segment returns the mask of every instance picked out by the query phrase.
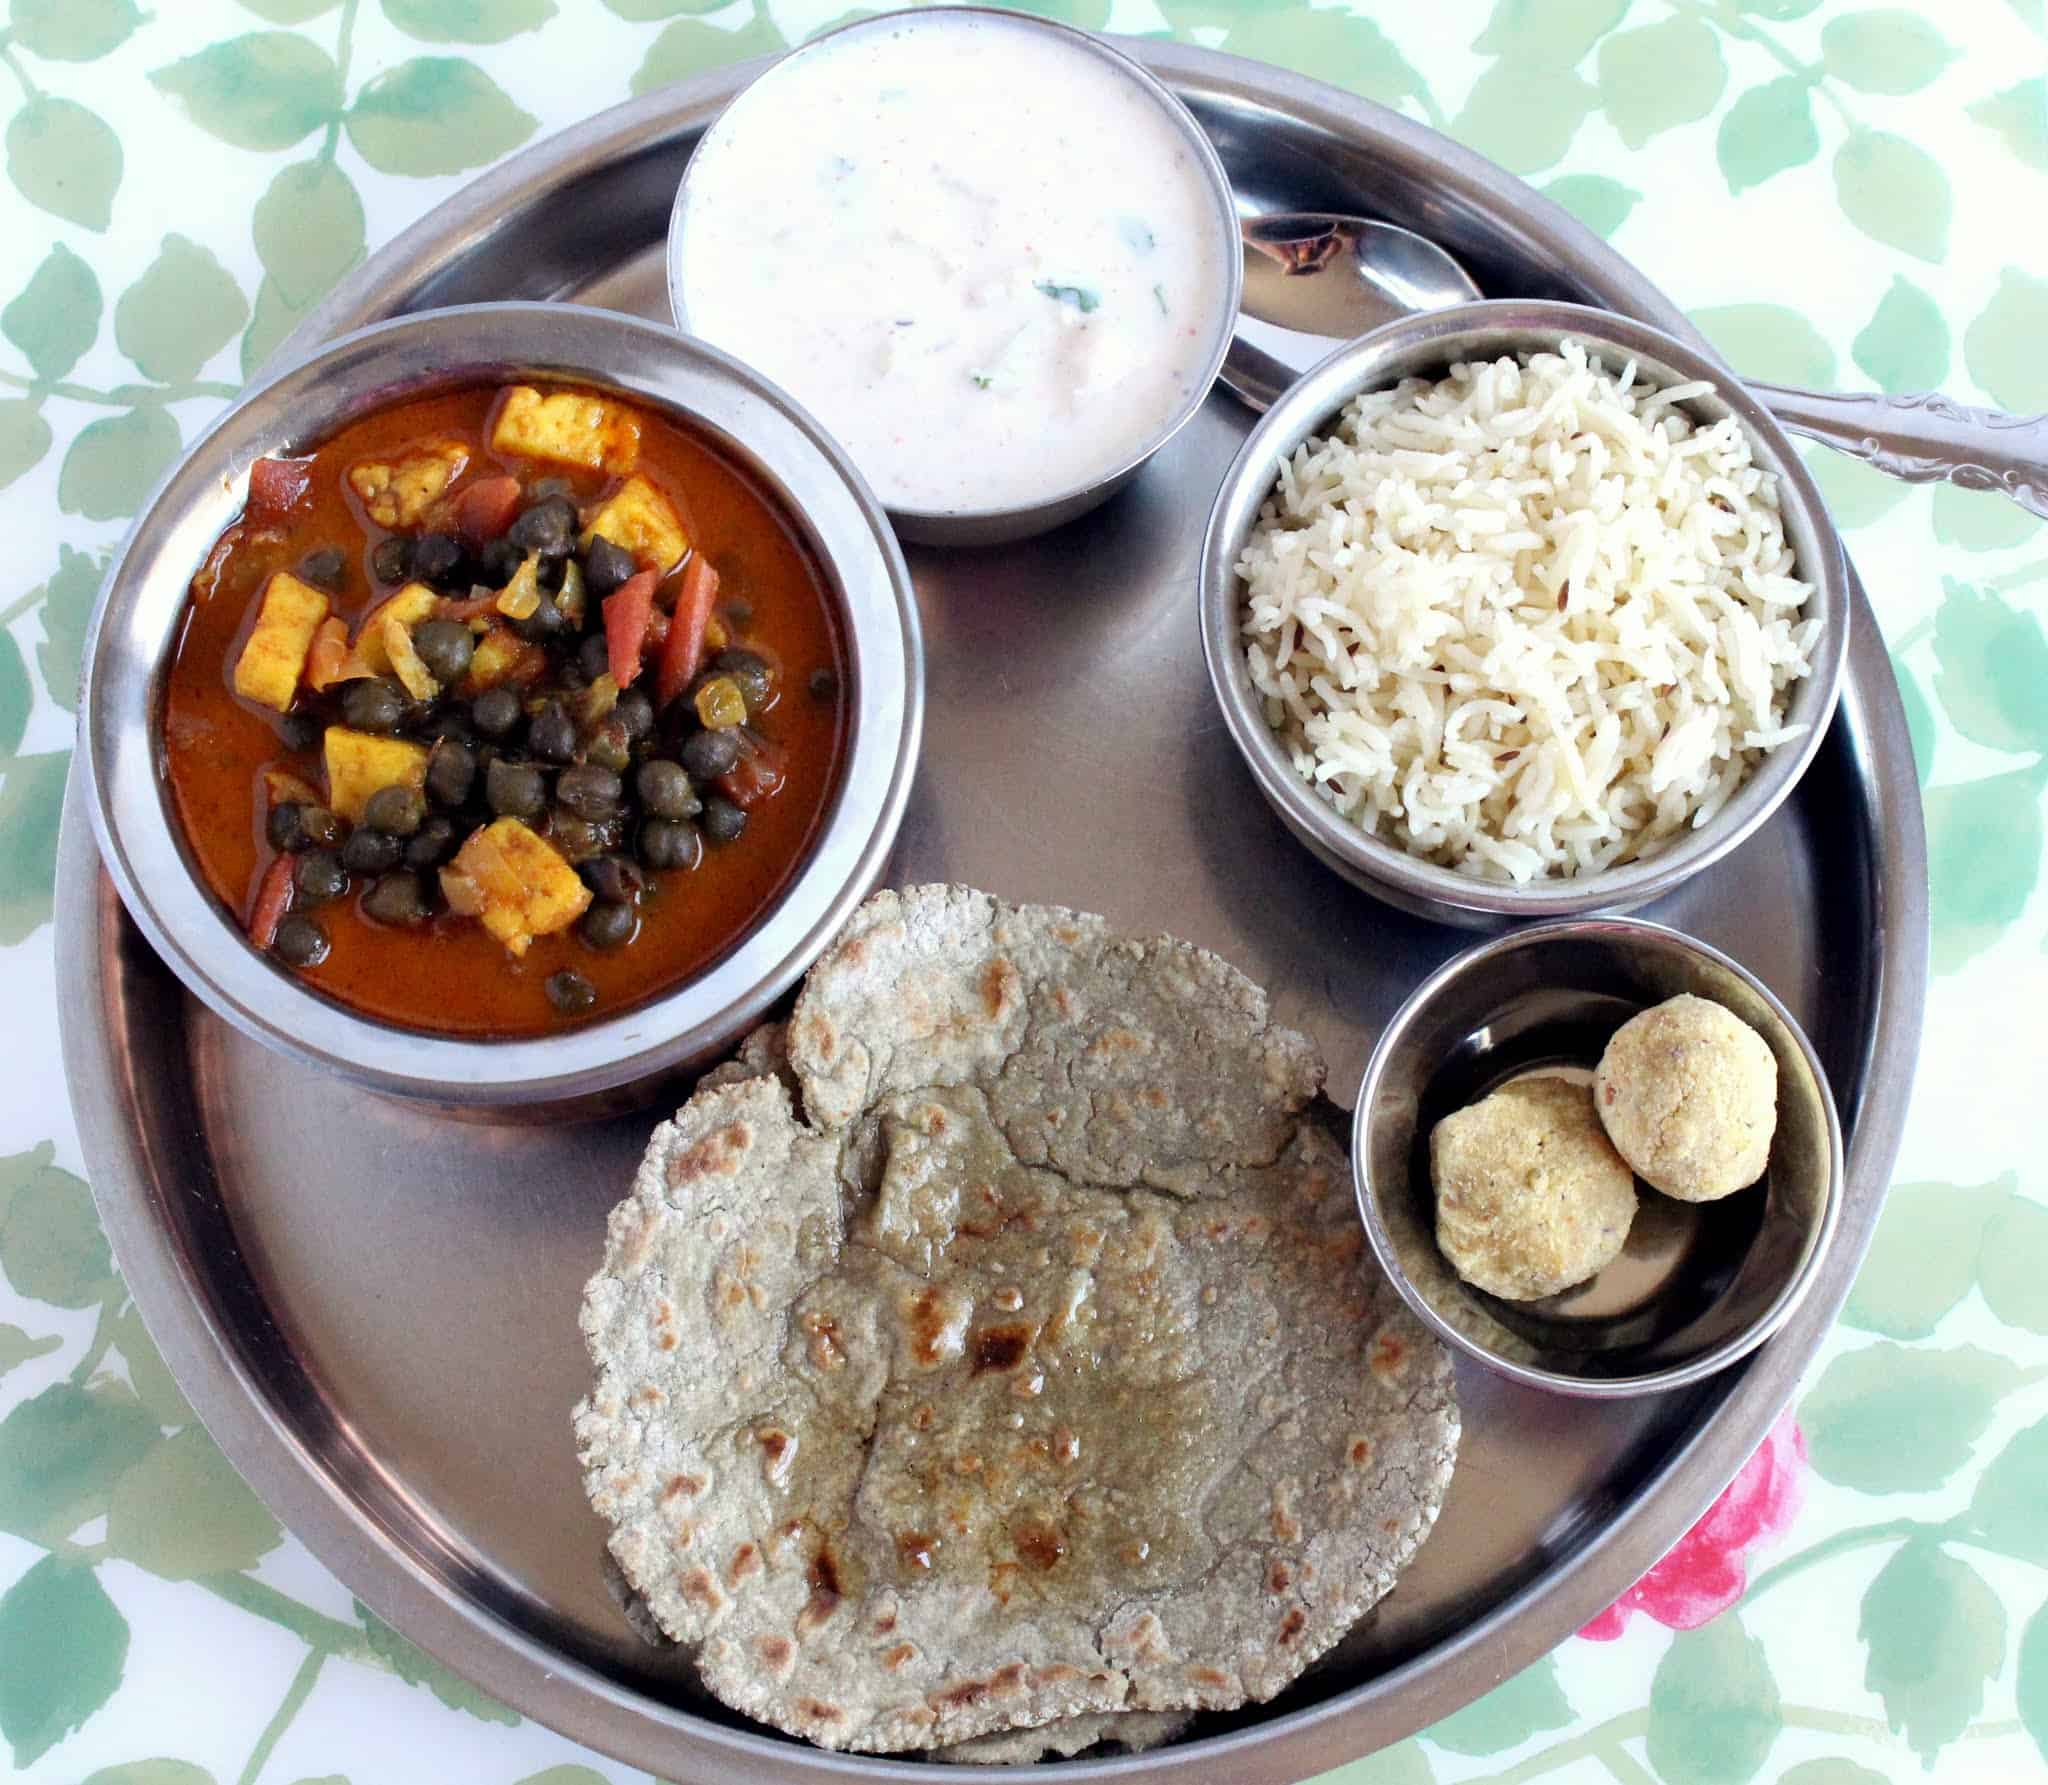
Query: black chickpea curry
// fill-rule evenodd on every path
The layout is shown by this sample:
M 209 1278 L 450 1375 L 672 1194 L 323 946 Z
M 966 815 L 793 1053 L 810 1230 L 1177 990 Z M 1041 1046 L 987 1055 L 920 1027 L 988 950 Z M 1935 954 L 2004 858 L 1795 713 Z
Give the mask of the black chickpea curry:
M 753 927 L 800 861 L 833 789 L 845 728 L 842 647 L 822 576 L 781 513 L 745 474 L 670 419 L 603 393 L 523 386 L 467 388 L 397 405 L 345 428 L 306 458 L 257 462 L 246 507 L 196 576 L 165 699 L 166 770 L 175 809 L 204 880 L 239 917 L 253 945 L 346 1007 L 412 1029 L 476 1037 L 533 1035 L 625 1008 L 702 970 Z

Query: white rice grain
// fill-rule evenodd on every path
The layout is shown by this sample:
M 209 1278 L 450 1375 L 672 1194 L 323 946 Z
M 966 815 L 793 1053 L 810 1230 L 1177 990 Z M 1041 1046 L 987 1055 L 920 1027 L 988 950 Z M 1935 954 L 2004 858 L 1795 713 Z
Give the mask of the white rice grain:
M 1783 722 L 1790 685 L 1808 674 L 1819 623 L 1799 617 L 1812 587 L 1797 576 L 1772 477 L 1757 467 L 1734 419 L 1699 428 L 1675 405 L 1712 392 L 1703 381 L 1659 391 L 1638 382 L 1633 361 L 1616 378 L 1574 341 L 1554 353 L 1455 365 L 1442 381 L 1415 379 L 1353 399 L 1329 436 L 1309 439 L 1285 463 L 1236 568 L 1247 592 L 1241 627 L 1252 682 L 1298 773 L 1348 819 L 1421 857 L 1485 879 L 1516 881 L 1581 874 L 1645 856 L 1718 811 L 1764 756 L 1802 732 Z

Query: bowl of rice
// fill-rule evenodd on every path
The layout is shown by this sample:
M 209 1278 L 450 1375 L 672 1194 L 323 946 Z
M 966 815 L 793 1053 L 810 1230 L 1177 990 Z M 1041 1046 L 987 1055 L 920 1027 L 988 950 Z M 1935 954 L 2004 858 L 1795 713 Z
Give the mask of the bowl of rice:
M 1404 318 L 1346 346 L 1302 376 L 1249 437 L 1220 489 L 1203 545 L 1201 615 L 1205 659 L 1228 727 L 1263 793 L 1295 835 L 1337 872 L 1403 910 L 1469 927 L 1642 906 L 1733 849 L 1768 819 L 1812 760 L 1836 706 L 1850 623 L 1846 559 L 1814 484 L 1779 426 L 1718 360 L 1659 330 L 1612 313 L 1564 303 L 1506 300 Z

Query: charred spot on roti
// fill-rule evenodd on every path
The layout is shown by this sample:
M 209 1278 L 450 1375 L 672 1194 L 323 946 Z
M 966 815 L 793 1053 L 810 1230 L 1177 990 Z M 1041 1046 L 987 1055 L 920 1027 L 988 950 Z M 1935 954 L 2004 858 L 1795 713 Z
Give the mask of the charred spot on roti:
M 799 1639 L 813 1635 L 832 1619 L 843 1601 L 837 1561 L 829 1545 L 821 1546 L 813 1558 L 808 1573 L 811 1594 L 797 1614 L 796 1629 Z
M 982 973 L 980 987 L 983 1013 L 990 1022 L 1002 1022 L 1016 1006 L 1021 992 L 1021 978 L 1015 966 L 1007 959 L 996 957 L 988 962 Z
M 935 1370 L 961 1353 L 971 1306 L 960 1296 L 929 1285 L 905 1291 L 899 1309 L 911 1359 L 922 1369 Z
M 679 1582 L 683 1599 L 709 1617 L 715 1617 L 729 1602 L 709 1569 L 699 1566 L 686 1571 Z
M 803 1316 L 805 1329 L 810 1337 L 813 1360 L 821 1370 L 839 1368 L 845 1361 L 846 1355 L 836 1320 L 829 1316 L 815 1313 Z
M 1041 1572 L 1051 1571 L 1067 1553 L 1066 1540 L 1059 1528 L 1047 1519 L 1027 1518 L 1017 1521 L 1012 1528 L 1012 1534 L 1019 1556 Z
M 1167 940 L 1122 940 L 1095 919 L 1001 906 L 981 895 L 933 887 L 871 900 L 811 972 L 785 1034 L 713 1073 L 656 1138 L 584 1302 L 583 1325 L 600 1378 L 576 1419 L 587 1490 L 614 1529 L 612 1551 L 664 1631 L 690 1650 L 706 1689 L 741 1713 L 832 1747 L 887 1753 L 985 1740 L 1025 1754 L 1066 1753 L 1084 1728 L 1139 1746 L 1190 1712 L 1270 1699 L 1327 1650 L 1386 1589 L 1435 1519 L 1458 1427 L 1449 1363 L 1343 1233 L 1358 1227 L 1344 1162 L 1309 1044 L 1270 1023 L 1262 994 L 1214 958 Z M 671 1188 L 669 1163 L 734 1130 L 746 1136 L 733 1170 Z M 1400 1335 L 1398 1382 L 1373 1369 L 1375 1341 Z M 701 1557 L 715 1568 L 718 1605 L 682 1585 Z M 673 1308 L 674 1351 L 651 1340 L 658 1301 Z M 652 1413 L 629 1404 L 643 1381 L 669 1397 Z M 663 1500 L 678 1475 L 704 1481 L 700 1494 Z
M 1023 1361 L 1039 1328 L 1033 1323 L 1010 1323 L 977 1328 L 972 1335 L 971 1352 L 973 1374 L 978 1375 L 991 1371 L 1012 1371 Z
M 673 1158 L 667 1170 L 671 1189 L 683 1189 L 709 1178 L 733 1176 L 753 1137 L 744 1124 L 736 1123 L 712 1133 L 685 1152 Z

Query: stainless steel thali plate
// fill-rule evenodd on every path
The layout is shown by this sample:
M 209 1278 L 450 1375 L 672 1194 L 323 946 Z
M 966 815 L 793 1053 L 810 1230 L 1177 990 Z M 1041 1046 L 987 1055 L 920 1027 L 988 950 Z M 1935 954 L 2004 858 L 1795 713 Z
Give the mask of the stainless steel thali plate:
M 763 1731 L 711 1704 L 631 1635 L 598 1574 L 602 1529 L 581 1498 L 567 1413 L 588 1380 L 575 1307 L 650 1121 L 508 1131 L 448 1121 L 288 1065 L 197 1008 L 128 922 L 102 875 L 74 787 L 61 850 L 58 964 L 67 1066 L 101 1213 L 145 1318 L 207 1427 L 272 1508 L 376 1611 L 511 1705 L 631 1763 L 679 1781 L 910 1775 L 910 1764 L 826 1754 Z M 1294 1780 L 1405 1736 L 1528 1664 L 1618 1594 L 1685 1530 L 1762 1438 L 1834 1319 L 1876 1219 L 1903 1122 L 1925 991 L 1925 849 L 1909 740 L 1883 645 L 1859 590 L 1849 672 L 1835 725 L 1797 797 L 1731 859 L 1645 912 L 1722 947 L 1768 982 L 1806 1027 L 1830 1073 L 1849 1140 L 1849 1193 L 1833 1255 L 1799 1315 L 1742 1369 L 1668 1397 L 1572 1407 L 1461 1367 L 1466 1439 L 1437 1531 L 1393 1594 L 1335 1654 L 1274 1704 L 1199 1722 L 1189 1740 L 1150 1755 L 1067 1765 L 1071 1778 Z M 1221 953 L 1272 990 L 1278 1017 L 1314 1035 L 1347 1097 L 1382 1022 L 1463 937 L 1394 913 L 1322 869 L 1280 829 L 1231 747 L 1207 686 L 1196 629 L 1194 568 L 1211 494 L 1251 419 L 1220 393 L 1130 489 L 1097 514 L 1044 539 L 981 553 L 912 552 L 929 658 L 926 751 L 887 881 L 951 880 L 1105 913 L 1125 929 L 1166 930 Z M 1690 336 L 1684 316 L 1611 249 L 1514 179 L 1407 120 L 1313 82 L 1199 49 L 1143 41 L 1128 46 L 1192 105 L 1251 207 L 1366 211 L 1429 233 L 1461 253 L 1488 292 L 1600 303 Z M 753 69 L 741 66 L 615 109 L 512 160 L 430 214 L 345 283 L 284 351 L 401 310 L 494 297 L 549 297 L 661 314 L 663 226 L 690 145 Z

